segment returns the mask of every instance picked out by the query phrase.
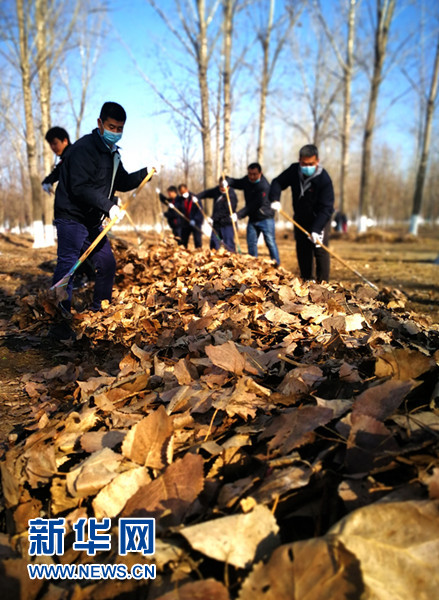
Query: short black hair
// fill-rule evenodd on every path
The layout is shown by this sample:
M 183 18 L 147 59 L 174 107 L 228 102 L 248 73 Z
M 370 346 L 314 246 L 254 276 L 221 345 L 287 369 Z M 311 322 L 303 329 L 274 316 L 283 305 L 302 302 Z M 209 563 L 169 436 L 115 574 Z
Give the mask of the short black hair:
M 179 193 L 182 189 L 188 190 L 188 188 L 187 184 L 181 183 L 183 184 L 179 184 L 178 189 Z
M 70 144 L 70 140 L 68 132 L 63 128 L 58 126 L 55 126 L 51 128 L 46 132 L 45 139 L 48 143 L 52 143 L 52 141 L 56 138 L 62 141 L 67 138 L 69 144 Z
M 172 185 L 168 187 L 167 190 L 168 194 L 170 192 L 172 192 L 178 193 L 177 187 L 173 185 Z
M 117 121 L 125 122 L 127 118 L 126 112 L 122 106 L 118 103 L 109 101 L 104 103 L 101 109 L 99 117 L 103 123 L 109 118 L 111 118 Z
M 256 162 L 249 164 L 247 168 L 248 170 L 251 169 L 253 170 L 256 169 L 261 173 L 262 172 L 262 168 L 260 164 Z
M 307 144 L 300 149 L 299 154 L 299 158 L 309 158 L 314 156 L 319 157 L 318 150 L 317 146 L 313 144 Z

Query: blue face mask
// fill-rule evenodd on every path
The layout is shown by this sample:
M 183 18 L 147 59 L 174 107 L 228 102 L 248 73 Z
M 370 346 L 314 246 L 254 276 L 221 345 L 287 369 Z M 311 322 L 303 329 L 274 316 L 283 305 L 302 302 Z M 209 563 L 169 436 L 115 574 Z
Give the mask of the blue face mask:
M 260 178 L 256 180 L 251 182 L 251 183 L 256 184 L 260 182 Z
M 104 140 L 108 145 L 113 145 L 118 143 L 122 136 L 122 133 L 118 133 L 112 132 L 106 129 L 104 129 L 102 136 Z
M 311 176 L 315 173 L 316 169 L 316 167 L 315 165 L 311 166 L 302 166 L 301 164 L 300 168 L 302 173 L 306 176 Z

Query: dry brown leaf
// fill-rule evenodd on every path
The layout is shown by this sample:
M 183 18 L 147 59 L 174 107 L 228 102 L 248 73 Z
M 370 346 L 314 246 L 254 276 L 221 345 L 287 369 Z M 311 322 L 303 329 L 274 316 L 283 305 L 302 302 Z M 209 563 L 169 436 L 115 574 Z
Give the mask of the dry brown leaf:
M 380 384 L 369 388 L 359 395 L 354 403 L 352 408 L 353 414 L 362 414 L 370 416 L 378 420 L 383 421 L 392 415 L 400 405 L 404 399 L 416 384 L 412 381 L 404 381 L 390 380 Z
M 129 499 L 137 492 L 139 488 L 146 485 L 151 479 L 145 467 L 137 467 L 123 472 L 119 474 L 107 485 L 101 489 L 93 500 L 92 504 L 95 516 L 98 520 L 107 517 L 113 518 L 117 516 L 122 510 Z
M 239 600 L 350 600 L 354 598 L 360 598 L 364 588 L 362 581 L 359 563 L 353 554 L 347 550 L 340 541 L 318 538 L 281 546 L 274 551 L 266 565 L 259 563 L 244 582 L 239 595 Z
M 439 501 L 411 501 L 391 503 L 376 503 L 353 512 L 338 523 L 327 534 L 341 541 L 345 546 L 360 562 L 362 575 L 366 588 L 366 597 L 378 600 L 430 600 L 436 597 L 439 586 Z
M 151 413 L 134 426 L 127 434 L 122 444 L 122 454 L 128 458 L 141 465 L 157 469 L 161 469 L 172 460 L 172 455 L 168 457 L 169 446 L 173 431 L 173 426 L 172 419 L 168 416 L 164 407 L 160 406 L 157 410 Z
M 314 437 L 314 431 L 316 428 L 326 424 L 333 418 L 333 412 L 331 409 L 317 406 L 305 406 L 299 409 L 293 408 L 286 409 L 284 413 L 274 418 L 271 423 L 260 437 L 263 439 L 268 437 L 272 437 L 268 445 L 271 451 L 276 450 L 284 454 L 288 454 L 295 448 L 313 441 Z
M 239 568 L 248 568 L 252 562 L 274 548 L 278 544 L 277 535 L 279 529 L 273 515 L 266 507 L 259 505 L 250 513 L 234 515 L 221 518 L 184 528 L 180 532 L 187 540 L 193 548 L 209 557 L 235 566 Z
M 245 365 L 245 358 L 241 355 L 232 341 L 230 341 L 218 346 L 211 346 L 213 345 L 206 346 L 205 351 L 207 355 L 213 364 L 227 371 L 232 372 L 241 376 Z
M 424 373 L 436 367 L 436 363 L 434 358 L 427 356 L 419 351 L 406 348 L 397 348 L 385 347 L 376 354 L 375 374 L 379 377 L 391 377 L 398 380 L 404 380 L 415 379 Z
M 67 488 L 71 496 L 79 498 L 95 494 L 116 476 L 119 464 L 122 459 L 122 456 L 108 448 L 104 448 L 94 453 L 74 469 L 69 472 L 66 477 Z
M 150 483 L 141 487 L 128 501 L 121 516 L 128 517 L 154 516 L 157 518 L 167 511 L 170 512 L 172 523 L 179 524 L 191 505 L 196 499 L 204 487 L 203 460 L 201 456 L 187 453 L 183 458 L 179 459 L 165 469 L 164 473 Z

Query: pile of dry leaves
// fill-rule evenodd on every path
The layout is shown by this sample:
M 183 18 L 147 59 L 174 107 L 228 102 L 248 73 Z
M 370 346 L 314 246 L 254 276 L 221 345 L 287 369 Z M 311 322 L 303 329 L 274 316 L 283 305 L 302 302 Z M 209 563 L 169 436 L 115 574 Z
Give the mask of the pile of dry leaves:
M 439 331 L 420 318 L 405 312 L 403 296 L 362 287 L 350 291 L 337 285 L 305 284 L 269 262 L 226 253 L 192 252 L 165 243 L 145 249 L 118 247 L 118 275 L 114 302 L 101 313 L 82 312 L 75 315 L 76 345 L 85 344 L 95 352 L 105 351 L 109 344 L 127 348 L 116 372 L 88 372 L 87 365 L 69 362 L 25 378 L 26 391 L 34 401 L 33 418 L 5 453 L 1 464 L 5 525 L 1 549 L 0 572 L 11 589 L 19 589 L 22 598 L 93 600 L 108 598 L 247 600 L 261 599 L 434 598 L 439 584 L 439 437 L 438 388 Z M 111 551 L 91 556 L 67 546 L 64 555 L 44 559 L 48 562 L 154 563 L 158 578 L 150 581 L 50 582 L 29 580 L 26 567 L 29 562 L 28 518 L 64 516 L 69 526 L 81 517 L 111 518 L 116 536 L 118 517 L 156 517 L 156 554 L 146 559 L 137 555 L 118 556 L 116 541 Z M 34 332 L 48 324 L 52 306 L 45 295 L 25 297 L 15 320 Z

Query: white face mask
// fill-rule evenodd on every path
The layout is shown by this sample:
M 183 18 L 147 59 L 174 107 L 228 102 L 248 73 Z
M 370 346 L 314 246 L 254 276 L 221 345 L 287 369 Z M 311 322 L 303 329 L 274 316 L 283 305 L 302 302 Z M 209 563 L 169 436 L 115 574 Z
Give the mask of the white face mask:
M 188 198 L 189 196 L 189 192 L 186 192 L 181 195 L 185 198 Z

